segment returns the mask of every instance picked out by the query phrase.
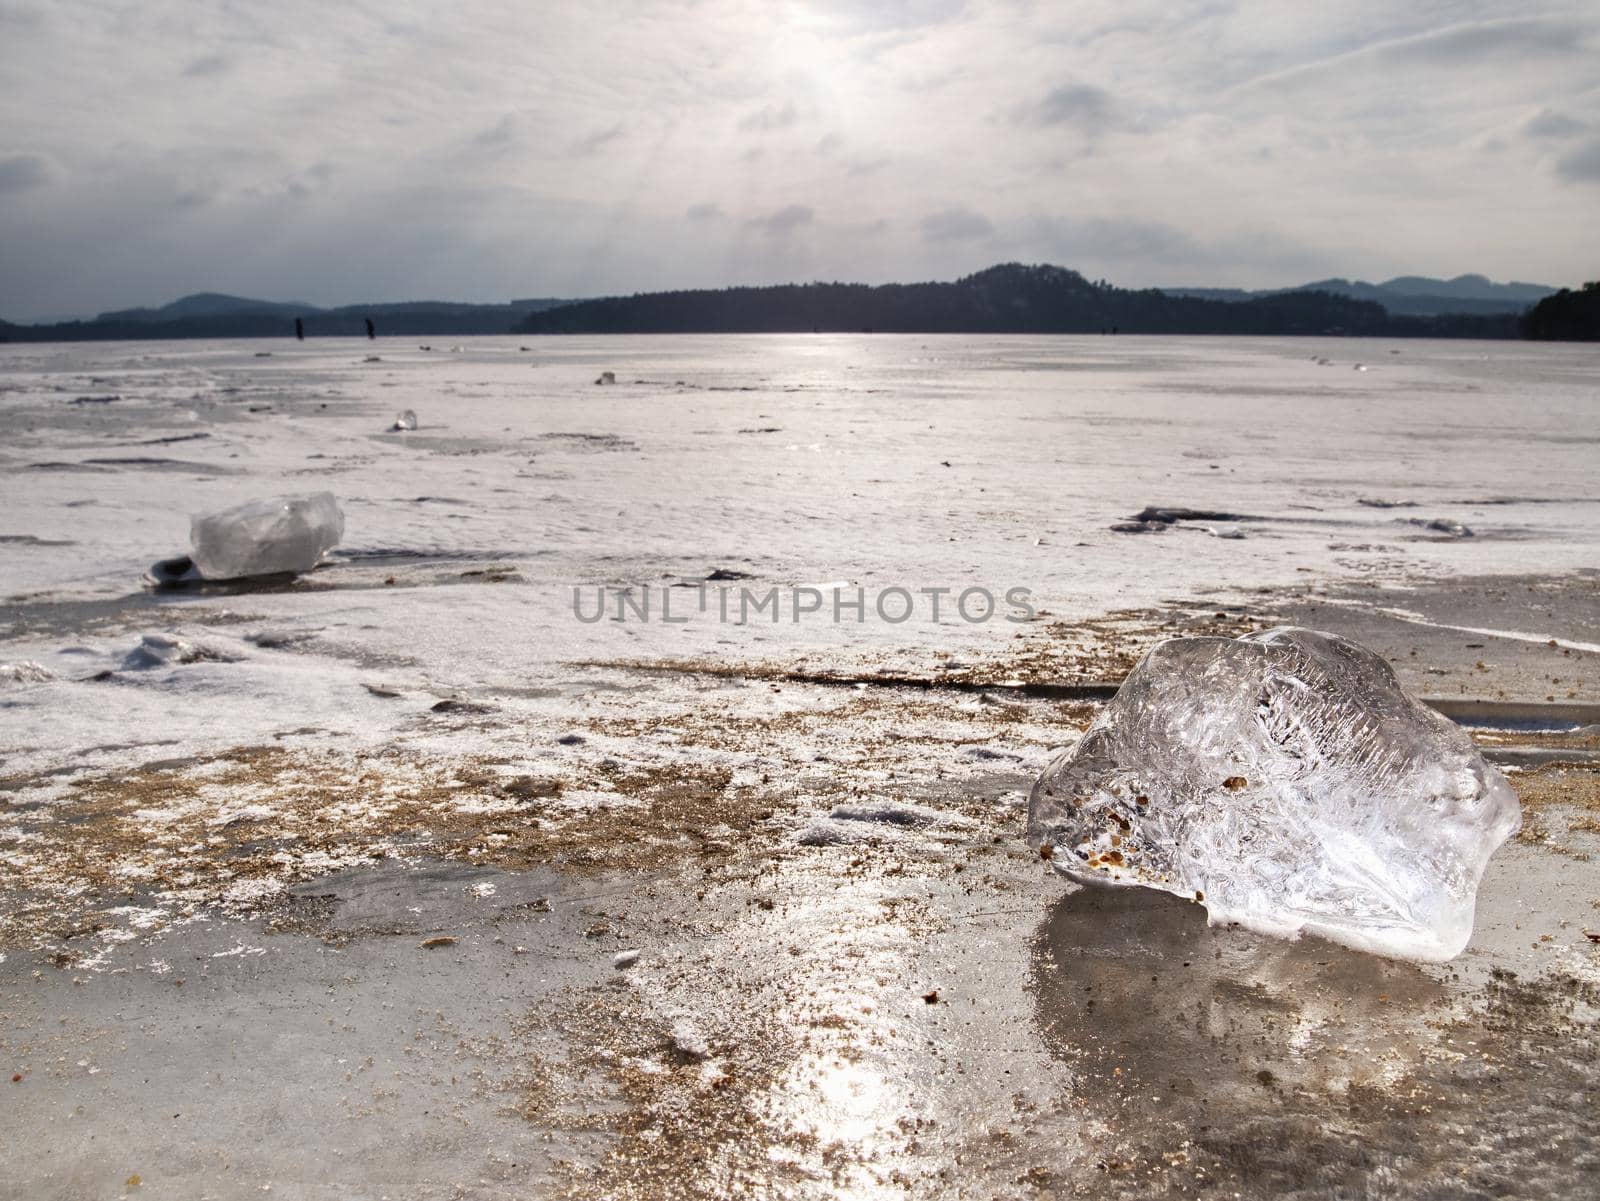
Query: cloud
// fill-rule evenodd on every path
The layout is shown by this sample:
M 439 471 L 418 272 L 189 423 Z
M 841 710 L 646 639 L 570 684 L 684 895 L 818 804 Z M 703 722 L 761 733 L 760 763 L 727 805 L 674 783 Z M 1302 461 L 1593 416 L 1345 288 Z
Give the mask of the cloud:
M 1593 138 L 1558 160 L 1556 167 L 1557 174 L 1565 181 L 1587 183 L 1600 182 L 1600 138 Z
M 0 159 L 0 194 L 14 194 L 29 191 L 43 186 L 49 182 L 52 174 L 48 160 L 36 155 L 23 154 Z
M 1103 264 L 1134 259 L 1152 259 L 1164 263 L 1187 264 L 1204 257 L 1191 234 L 1173 224 L 1145 219 L 1087 216 L 1078 218 L 1041 218 L 1037 224 L 1039 239 L 1056 259 L 1072 262 L 1090 258 Z
M 225 54 L 214 53 L 199 57 L 193 60 L 183 69 L 182 74 L 185 78 L 203 78 L 219 76 L 228 72 L 233 67 L 233 60 Z
M 1564 57 L 1585 53 L 1585 43 L 1593 28 L 1571 20 L 1518 17 L 1457 23 L 1419 33 L 1373 39 L 1358 47 L 1248 79 L 1241 87 L 1289 88 L 1319 81 L 1329 75 L 1346 75 L 1359 71 L 1384 71 L 1405 68 L 1452 70 L 1497 63 L 1509 70 L 1526 69 L 1530 58 Z
M 1589 128 L 1586 124 L 1562 113 L 1546 108 L 1527 122 L 1523 127 L 1523 132 L 1532 138 L 1547 139 L 1559 139 L 1574 136 L 1584 132 Z
M 815 213 L 811 207 L 798 204 L 791 204 L 764 216 L 750 219 L 746 224 L 771 237 L 785 236 L 802 227 L 809 225 L 814 221 Z
M 738 128 L 748 132 L 768 132 L 790 127 L 798 122 L 799 114 L 792 102 L 785 102 L 782 106 L 768 105 L 740 120 Z
M 1562 282 L 1575 262 L 1600 261 L 1592 143 L 1600 134 L 1600 7 L 1547 0 L 1552 16 L 1504 18 L 1493 0 L 1283 6 L 1268 0 L 1080 0 L 1069 7 L 1030 0 L 820 0 L 759 6 L 740 0 L 630 0 L 625 15 L 578 0 L 479 0 L 449 9 L 424 0 L 343 5 L 331 36 L 323 0 L 275 0 L 270 6 L 150 0 L 89 0 L 74 6 L 0 0 L 0 56 L 11 142 L 0 144 L 0 311 L 8 316 L 110 309 L 203 289 L 309 299 L 576 295 L 810 278 L 949 279 L 995 260 L 1053 261 L 1125 284 L 1285 285 L 1323 276 L 1483 275 Z
M 846 168 L 847 174 L 852 177 L 864 177 L 876 174 L 889 165 L 890 159 L 886 156 L 869 157 L 857 158 L 849 162 Z
M 941 24 L 959 16 L 966 7 L 965 0 L 811 0 L 812 9 L 830 18 L 843 32 L 856 33 L 901 32 Z
M 477 145 L 487 147 L 498 147 L 510 144 L 515 138 L 517 131 L 517 120 L 515 114 L 508 113 L 493 125 L 483 130 L 474 136 L 473 141 Z
M 919 224 L 924 238 L 932 242 L 967 241 L 990 236 L 995 232 L 993 224 L 982 214 L 967 208 L 955 207 L 928 214 L 922 218 Z
M 1014 118 L 1020 123 L 1046 127 L 1069 126 L 1087 134 L 1103 132 L 1120 124 L 1116 105 L 1111 94 L 1101 87 L 1085 84 L 1065 84 L 1052 89 L 1039 101 L 1013 110 Z
M 570 152 L 573 156 L 582 157 L 596 154 L 599 150 L 623 137 L 626 131 L 625 126 L 619 123 L 596 131 L 572 143 Z
M 1448 65 L 1484 59 L 1517 60 L 1531 54 L 1568 54 L 1582 51 L 1583 29 L 1570 21 L 1514 17 L 1510 18 L 1465 23 L 1379 45 L 1373 49 L 1387 60 Z

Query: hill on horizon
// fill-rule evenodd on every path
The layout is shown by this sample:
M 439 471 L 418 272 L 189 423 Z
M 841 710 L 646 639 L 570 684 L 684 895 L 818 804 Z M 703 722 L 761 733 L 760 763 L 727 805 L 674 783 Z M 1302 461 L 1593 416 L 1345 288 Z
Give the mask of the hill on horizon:
M 92 319 L 97 322 L 162 322 L 245 313 L 273 313 L 291 317 L 308 315 L 320 311 L 317 307 L 301 302 L 275 302 L 211 292 L 202 292 L 185 296 L 156 308 L 140 307 L 102 312 Z
M 1379 303 L 1392 314 L 1426 316 L 1448 313 L 1519 314 L 1558 290 L 1553 286 L 1515 281 L 1498 284 L 1479 274 L 1464 274 L 1448 280 L 1417 276 L 1399 276 L 1378 284 L 1335 277 L 1307 283 L 1294 288 L 1260 289 L 1162 287 L 1168 294 L 1237 302 L 1294 291 L 1321 291 Z
M 415 336 L 571 332 L 787 332 L 875 330 L 909 332 L 1121 332 L 1228 334 L 1372 334 L 1492 337 L 1517 337 L 1516 318 L 1556 290 L 1528 282 L 1496 283 L 1476 274 L 1445 280 L 1403 275 L 1377 285 L 1334 277 L 1291 289 L 1171 288 L 1124 289 L 1062 267 L 1007 262 L 951 282 L 872 285 L 818 283 L 659 292 L 581 300 L 530 298 L 491 304 L 428 300 L 358 303 L 325 308 L 298 301 L 270 301 L 216 292 L 194 293 L 160 306 L 107 311 L 90 320 L 20 325 L 0 321 L 0 341 L 48 341 L 220 337 L 292 336 L 294 319 L 302 319 L 308 336 L 361 336 L 370 317 L 381 335 Z
M 917 333 L 1147 333 L 1264 335 L 1362 335 L 1516 337 L 1515 314 L 1396 317 L 1378 303 L 1328 291 L 1288 291 L 1228 300 L 1120 288 L 1059 266 L 1007 263 L 949 282 L 877 285 L 821 283 L 660 292 L 583 301 L 529 315 L 515 330 L 529 334 L 880 332 Z

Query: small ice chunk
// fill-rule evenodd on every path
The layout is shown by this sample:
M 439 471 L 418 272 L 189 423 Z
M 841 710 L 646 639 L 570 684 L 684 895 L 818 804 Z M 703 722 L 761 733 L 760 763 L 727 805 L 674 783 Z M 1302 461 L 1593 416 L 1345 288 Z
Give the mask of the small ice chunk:
M 234 661 L 235 657 L 215 648 L 194 643 L 169 635 L 156 633 L 143 635 L 140 644 L 125 655 L 121 664 L 122 670 L 146 670 L 206 661 Z
M 1475 536 L 1473 530 L 1461 522 L 1446 518 L 1427 520 L 1419 518 L 1407 519 L 1407 523 L 1434 532 L 1457 538 L 1466 538 Z
M 848 803 L 835 805 L 828 815 L 832 820 L 883 824 L 902 827 L 913 827 L 930 825 L 939 821 L 940 815 L 935 811 L 911 804 L 887 801 Z
M 414 410 L 408 409 L 398 414 L 391 428 L 392 431 L 415 431 L 418 427 L 418 419 Z
M 49 681 L 56 678 L 53 672 L 33 660 L 10 663 L 0 663 L 0 688 L 20 687 Z
M 215 514 L 193 517 L 191 530 L 194 565 L 205 579 L 219 580 L 308 571 L 315 567 L 322 554 L 339 542 L 344 531 L 344 517 L 335 498 L 329 491 L 256 500 Z
M 633 967 L 639 960 L 641 953 L 637 950 L 625 950 L 614 955 L 612 961 L 613 968 L 617 970 L 623 970 Z
M 813 847 L 826 847 L 852 845 L 874 841 L 874 834 L 871 828 L 828 818 L 819 818 L 814 820 L 796 834 L 796 841 L 800 846 Z
M 1490 856 L 1521 825 L 1518 798 L 1503 776 L 1484 761 L 1464 731 L 1406 694 L 1383 658 L 1343 637 L 1282 627 L 1237 639 L 1189 638 L 1165 641 L 1147 653 L 1085 736 L 1044 771 L 1030 797 L 1027 839 L 1057 870 L 1082 883 L 1151 886 L 1202 902 L 1213 924 L 1231 922 L 1288 939 L 1305 932 L 1377 954 L 1437 963 L 1461 953 L 1472 933 L 1477 886 Z
M 614 385 L 616 382 L 616 377 L 613 371 L 607 370 L 601 372 L 600 376 L 595 380 L 595 385 Z

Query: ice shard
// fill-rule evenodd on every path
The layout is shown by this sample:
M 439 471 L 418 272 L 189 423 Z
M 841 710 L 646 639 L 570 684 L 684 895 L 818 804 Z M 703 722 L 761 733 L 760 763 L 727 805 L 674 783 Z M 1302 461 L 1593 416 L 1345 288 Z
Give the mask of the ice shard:
M 344 530 L 344 517 L 332 493 L 319 492 L 253 501 L 221 512 L 193 518 L 191 528 L 193 565 L 205 579 L 218 580 L 310 571 L 324 553 L 339 542 Z
M 1380 955 L 1438 963 L 1459 955 L 1471 937 L 1477 888 L 1490 855 L 1521 825 L 1517 795 L 1460 728 L 1408 695 L 1382 657 L 1342 636 L 1281 627 L 1237 639 L 1191 638 L 1161 642 L 1144 657 L 1084 737 L 1047 767 L 1031 792 L 1027 839 L 1053 867 L 1080 883 L 1155 887 L 1204 903 L 1212 924 L 1231 923 L 1290 939 L 1309 933 Z

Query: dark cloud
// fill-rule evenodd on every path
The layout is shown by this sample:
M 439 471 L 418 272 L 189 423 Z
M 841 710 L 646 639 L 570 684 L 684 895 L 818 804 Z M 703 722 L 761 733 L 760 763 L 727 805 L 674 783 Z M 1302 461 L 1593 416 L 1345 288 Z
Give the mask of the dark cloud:
M 1111 94 L 1100 87 L 1084 84 L 1067 84 L 1054 88 L 1039 101 L 1015 111 L 1014 115 L 1020 123 L 1044 126 L 1068 126 L 1088 134 L 1101 132 L 1119 123 L 1115 101 Z
M 1570 182 L 1592 183 L 1600 181 L 1600 138 L 1593 138 L 1560 159 L 1556 166 L 1557 173 L 1561 178 Z
M 955 207 L 928 214 L 921 219 L 920 226 L 924 238 L 931 242 L 965 241 L 986 237 L 994 233 L 994 226 L 987 217 L 973 210 L 961 207 Z
M 783 236 L 812 223 L 815 216 L 814 210 L 808 206 L 796 204 L 784 207 L 764 216 L 750 219 L 746 224 L 770 236 Z
M 217 53 L 195 58 L 182 70 L 182 75 L 187 78 L 203 78 L 219 76 L 228 72 L 233 67 L 233 60 L 225 54 Z
M 0 159 L 0 194 L 20 193 L 40 187 L 49 182 L 51 175 L 50 163 L 38 155 L 18 155 Z
M 473 142 L 478 145 L 488 147 L 496 147 L 508 145 L 514 140 L 517 128 L 516 115 L 508 113 L 492 126 L 488 127 L 474 136 Z
M 1527 122 L 1523 128 L 1524 133 L 1531 137 L 1543 139 L 1555 139 L 1571 137 L 1585 132 L 1588 127 L 1585 123 L 1557 111 L 1546 109 Z
M 799 115 L 792 102 L 786 102 L 780 106 L 770 104 L 757 111 L 746 116 L 739 123 L 739 129 L 746 131 L 762 132 L 778 130 L 792 126 L 798 121 Z

